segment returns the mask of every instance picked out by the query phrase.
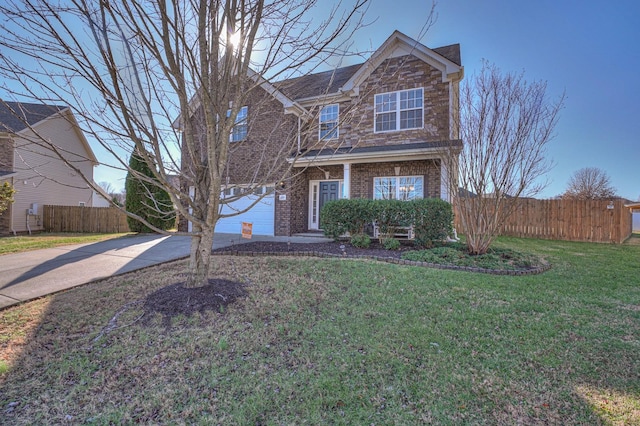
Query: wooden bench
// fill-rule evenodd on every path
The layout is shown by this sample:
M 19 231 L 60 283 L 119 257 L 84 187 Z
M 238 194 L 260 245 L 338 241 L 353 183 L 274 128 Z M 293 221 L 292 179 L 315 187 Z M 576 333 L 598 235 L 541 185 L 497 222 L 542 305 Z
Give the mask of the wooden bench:
M 393 226 L 394 233 L 388 236 L 395 238 L 400 239 L 414 240 L 415 236 L 413 224 L 409 226 Z M 379 240 L 381 238 L 382 234 L 379 227 L 377 223 L 373 223 L 373 237 Z

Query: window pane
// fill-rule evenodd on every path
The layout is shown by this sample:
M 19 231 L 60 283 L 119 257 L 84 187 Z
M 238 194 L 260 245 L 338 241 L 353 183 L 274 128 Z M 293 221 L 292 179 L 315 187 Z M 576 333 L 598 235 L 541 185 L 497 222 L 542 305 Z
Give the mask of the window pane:
M 376 113 L 395 111 L 397 107 L 396 98 L 396 93 L 390 93 L 388 94 L 381 94 L 375 96 L 375 101 Z
M 374 178 L 374 199 L 396 199 L 396 178 Z
M 243 140 L 246 138 L 248 129 L 247 121 L 248 107 L 244 106 L 239 111 L 236 117 L 235 122 L 236 123 L 231 132 L 230 141 L 235 142 Z M 230 116 L 231 110 L 227 110 L 227 116 Z
M 376 115 L 376 131 L 381 131 L 396 130 L 396 112 L 380 114 Z
M 398 199 L 403 200 L 412 200 L 414 199 L 423 198 L 423 177 L 399 177 L 398 195 Z
M 422 108 L 422 90 L 416 89 L 417 90 L 412 90 L 401 92 L 401 96 L 400 109 L 407 109 Z
M 323 107 L 320 113 L 320 131 L 319 135 L 320 139 L 330 139 L 339 137 L 338 136 L 339 105 L 330 105 Z
M 414 110 L 402 111 L 400 117 L 400 128 L 403 129 L 418 128 L 422 127 L 422 109 L 417 109 L 419 110 Z
M 423 128 L 423 89 L 419 88 L 391 93 L 375 95 L 375 131 L 389 131 L 405 129 Z

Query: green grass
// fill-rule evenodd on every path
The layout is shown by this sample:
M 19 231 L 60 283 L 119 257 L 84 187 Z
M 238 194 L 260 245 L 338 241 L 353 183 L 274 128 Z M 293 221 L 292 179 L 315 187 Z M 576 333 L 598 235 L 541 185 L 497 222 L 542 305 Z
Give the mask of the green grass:
M 0 237 L 0 255 L 61 246 L 65 245 L 87 243 L 95 242 L 131 235 L 130 233 L 110 234 L 89 234 L 67 233 L 40 233 L 38 234 Z
M 2 344 L 12 356 L 3 358 L 8 370 L 0 379 L 0 406 L 5 424 L 75 424 L 148 423 L 173 424 L 479 424 L 640 425 L 640 246 L 591 244 L 518 239 L 499 239 L 495 247 L 543 256 L 554 266 L 545 274 L 525 276 L 499 276 L 341 259 L 217 257 L 213 276 L 247 282 L 248 297 L 219 312 L 174 319 L 170 329 L 156 316 L 146 326 L 137 320 L 142 312 L 138 304 L 121 312 L 117 329 L 101 334 L 111 319 L 128 303 L 182 278 L 186 262 L 172 263 L 96 283 L 43 299 L 37 326 L 30 328 L 21 347 Z M 1 317 L 10 317 L 28 304 L 0 312 Z

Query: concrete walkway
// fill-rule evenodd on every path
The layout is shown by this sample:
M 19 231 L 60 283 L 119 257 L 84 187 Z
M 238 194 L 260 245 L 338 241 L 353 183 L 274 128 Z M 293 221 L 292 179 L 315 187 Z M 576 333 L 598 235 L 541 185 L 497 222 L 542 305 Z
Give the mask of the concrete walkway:
M 94 243 L 71 245 L 0 256 L 0 309 L 90 282 L 143 268 L 149 266 L 187 257 L 190 251 L 190 237 L 178 236 L 165 236 L 154 234 L 124 237 Z M 279 241 L 295 243 L 323 242 L 330 240 L 316 236 L 274 237 L 254 236 L 251 240 L 243 239 L 238 234 L 215 234 L 213 249 L 254 241 Z

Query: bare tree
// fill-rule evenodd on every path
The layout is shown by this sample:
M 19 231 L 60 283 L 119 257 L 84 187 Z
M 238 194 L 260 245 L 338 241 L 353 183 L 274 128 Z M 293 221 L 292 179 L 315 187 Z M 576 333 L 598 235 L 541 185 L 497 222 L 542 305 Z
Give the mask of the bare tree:
M 102 188 L 104 192 L 111 196 L 116 193 L 115 189 L 111 183 L 106 181 L 102 181 L 98 183 L 98 186 Z
M 229 144 L 230 137 L 242 122 L 243 107 L 249 99 L 262 99 L 263 109 L 269 108 L 269 97 L 278 91 L 270 82 L 314 69 L 332 55 L 346 55 L 346 42 L 360 25 L 369 0 L 351 0 L 349 4 L 338 2 L 328 12 L 315 0 L 173 0 L 150 2 L 139 0 L 114 0 L 106 1 L 72 0 L 59 3 L 46 0 L 8 0 L 1 5 L 0 72 L 9 82 L 2 89 L 18 97 L 71 106 L 86 134 L 101 144 L 113 157 L 106 165 L 127 171 L 127 158 L 135 150 L 153 171 L 155 179 L 136 174 L 137 178 L 153 186 L 157 182 L 167 191 L 181 215 L 193 224 L 188 286 L 199 286 L 207 283 L 214 228 L 221 215 L 221 204 L 235 201 L 233 197 L 221 198 L 221 191 L 228 178 L 229 162 L 242 158 L 242 144 Z M 239 196 L 288 178 L 292 165 L 279 161 L 299 144 L 299 135 L 278 133 L 283 123 L 273 123 L 272 137 L 279 144 L 267 143 L 265 149 L 243 156 L 255 166 Z M 188 184 L 181 187 L 171 185 L 171 176 L 183 172 Z M 287 106 L 304 121 L 310 121 L 309 113 L 292 104 Z M 100 193 L 104 192 L 93 182 L 86 182 Z
M 503 73 L 495 66 L 485 62 L 480 72 L 468 79 L 461 88 L 459 133 L 464 145 L 460 156 L 451 155 L 452 163 L 447 166 L 449 170 L 449 186 L 470 254 L 481 254 L 486 253 L 504 220 L 513 210 L 519 197 L 531 197 L 538 193 L 547 185 L 541 178 L 549 171 L 551 164 L 546 158 L 546 148 L 552 137 L 563 104 L 564 96 L 556 101 L 548 101 L 546 94 L 546 82 L 527 83 L 521 74 Z
M 113 205 L 120 206 L 124 206 L 125 196 L 124 190 L 118 191 L 115 188 L 110 182 L 102 181 L 97 184 L 109 197 L 108 199 Z
M 566 191 L 562 194 L 562 198 L 569 199 L 587 200 L 616 198 L 616 190 L 611 184 L 610 178 L 606 172 L 596 167 L 587 167 L 577 170 L 570 178 Z

